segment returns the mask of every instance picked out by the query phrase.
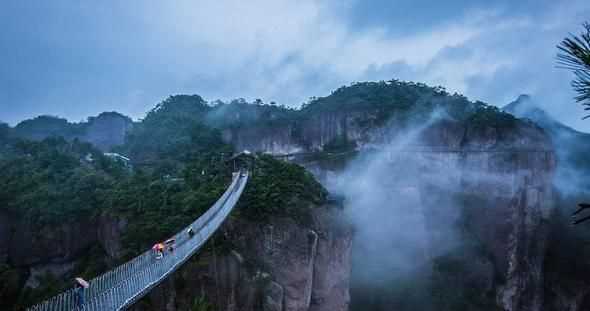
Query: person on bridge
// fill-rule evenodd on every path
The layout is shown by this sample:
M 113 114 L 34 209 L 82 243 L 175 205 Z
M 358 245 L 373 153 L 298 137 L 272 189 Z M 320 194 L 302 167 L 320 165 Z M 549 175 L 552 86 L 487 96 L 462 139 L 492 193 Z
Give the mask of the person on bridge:
M 173 253 L 175 246 L 176 239 L 172 238 L 167 240 L 163 243 L 167 246 L 170 253 Z
M 81 277 L 77 277 L 76 279 L 75 277 L 75 285 L 74 289 L 76 298 L 76 303 L 77 307 L 81 310 L 83 308 L 84 304 L 84 290 L 89 287 L 89 283 L 82 278 Z
M 187 231 L 187 233 L 190 239 L 191 238 L 195 235 L 195 233 L 192 227 L 190 227 Z
M 163 243 L 156 243 L 152 248 L 156 253 L 156 259 L 160 259 L 163 258 L 165 246 Z

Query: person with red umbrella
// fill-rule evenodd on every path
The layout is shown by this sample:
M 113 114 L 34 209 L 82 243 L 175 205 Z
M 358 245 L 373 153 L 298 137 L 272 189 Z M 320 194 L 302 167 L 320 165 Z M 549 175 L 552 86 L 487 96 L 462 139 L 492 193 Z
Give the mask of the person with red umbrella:
M 156 253 L 156 259 L 160 259 L 162 258 L 164 254 L 164 250 L 165 246 L 164 244 L 160 242 L 161 243 L 156 243 L 152 248 Z

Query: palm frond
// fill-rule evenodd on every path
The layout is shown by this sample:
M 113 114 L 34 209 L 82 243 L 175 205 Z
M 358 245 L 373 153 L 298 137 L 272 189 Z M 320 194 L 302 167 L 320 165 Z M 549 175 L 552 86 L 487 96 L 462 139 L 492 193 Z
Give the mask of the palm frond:
M 564 68 L 573 71 L 575 77 L 571 84 L 576 93 L 575 100 L 585 106 L 585 110 L 590 110 L 590 23 L 583 23 L 584 31 L 579 35 L 570 34 L 570 36 L 562 41 L 557 47 L 559 51 L 557 57 L 557 61 L 560 68 Z M 590 117 L 588 114 L 584 119 Z

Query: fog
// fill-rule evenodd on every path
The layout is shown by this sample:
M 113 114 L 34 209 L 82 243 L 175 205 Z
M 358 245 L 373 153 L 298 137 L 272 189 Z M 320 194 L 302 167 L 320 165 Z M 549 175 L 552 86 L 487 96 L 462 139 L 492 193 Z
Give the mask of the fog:
M 347 215 L 355 227 L 355 253 L 360 255 L 354 259 L 360 282 L 388 281 L 414 271 L 424 263 L 427 257 L 427 236 L 426 225 L 421 207 L 423 203 L 415 183 L 419 166 L 414 163 L 406 166 L 393 162 L 390 156 L 395 150 L 402 149 L 415 142 L 422 128 L 415 128 L 397 137 L 388 144 L 386 148 L 356 160 L 334 183 L 328 186 L 332 191 L 346 196 Z
M 355 238 L 353 244 L 353 303 L 355 289 L 367 288 L 367 295 L 374 295 L 380 300 L 394 299 L 390 293 L 397 287 L 407 287 L 409 281 L 414 283 L 412 292 L 423 291 L 420 297 L 430 297 L 429 284 L 435 259 L 452 253 L 470 257 L 469 250 L 465 251 L 465 245 L 476 245 L 480 238 L 466 233 L 462 227 L 466 217 L 464 213 L 468 210 L 470 215 L 476 214 L 477 222 L 468 224 L 475 227 L 476 235 L 486 236 L 486 252 L 494 252 L 490 243 L 505 243 L 505 239 L 491 236 L 502 231 L 503 224 L 497 221 L 510 221 L 506 213 L 520 191 L 529 186 L 524 183 L 532 174 L 530 170 L 517 167 L 510 153 L 489 155 L 483 152 L 475 152 L 468 155 L 438 147 L 432 148 L 432 140 L 426 141 L 427 131 L 441 122 L 450 121 L 444 113 L 436 112 L 425 122 L 418 122 L 402 130 L 393 130 L 385 136 L 390 138 L 382 147 L 364 151 L 356 158 L 350 162 L 345 170 L 328 178 L 325 183 L 330 192 L 344 196 L 346 215 L 355 228 Z M 471 267 L 463 267 L 482 282 L 493 282 L 493 263 L 485 258 L 481 260 L 473 258 Z M 420 298 L 424 308 L 431 301 Z M 500 244 L 505 255 L 507 245 Z M 473 199 L 480 201 L 467 201 L 466 197 Z

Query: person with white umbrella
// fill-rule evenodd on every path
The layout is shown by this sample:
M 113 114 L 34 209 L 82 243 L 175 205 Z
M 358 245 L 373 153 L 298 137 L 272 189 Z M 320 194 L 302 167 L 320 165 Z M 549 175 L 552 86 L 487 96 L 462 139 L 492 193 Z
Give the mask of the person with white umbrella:
M 84 290 L 89 287 L 89 283 L 87 281 L 80 277 L 76 277 L 75 280 L 75 286 L 76 302 L 78 309 L 82 309 L 84 305 Z

